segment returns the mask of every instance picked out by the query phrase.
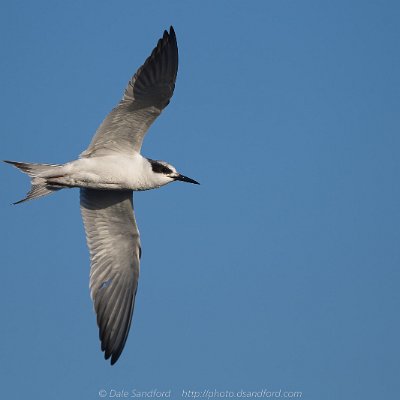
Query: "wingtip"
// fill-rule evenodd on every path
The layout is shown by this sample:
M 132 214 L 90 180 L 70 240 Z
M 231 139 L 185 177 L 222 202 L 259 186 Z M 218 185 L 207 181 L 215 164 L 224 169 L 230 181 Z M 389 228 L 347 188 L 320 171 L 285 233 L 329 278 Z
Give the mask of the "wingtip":
M 177 40 L 176 39 L 176 34 L 174 29 L 172 25 L 171 25 L 169 29 L 169 31 L 165 30 L 164 29 L 163 35 L 163 39 L 168 39 L 168 38 Z
M 112 366 L 115 365 L 119 358 L 121 354 L 122 353 L 114 353 L 108 354 L 105 350 L 104 359 L 108 361 L 109 359 L 111 367 Z
M 174 29 L 172 25 L 171 24 L 169 32 L 169 36 L 176 41 L 176 34 Z
M 105 341 L 100 338 L 101 342 L 101 349 L 104 353 L 104 358 L 105 360 L 110 362 L 111 366 L 112 366 L 117 362 L 121 355 L 124 346 L 123 345 L 121 349 L 120 347 L 115 351 L 113 351 L 105 342 Z

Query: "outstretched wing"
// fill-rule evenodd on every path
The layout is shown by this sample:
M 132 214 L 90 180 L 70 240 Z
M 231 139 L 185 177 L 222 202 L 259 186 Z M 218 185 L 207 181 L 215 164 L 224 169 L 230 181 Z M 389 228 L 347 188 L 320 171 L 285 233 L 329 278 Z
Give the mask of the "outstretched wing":
M 170 32 L 164 31 L 163 37 L 159 40 L 157 45 L 145 62 L 137 71 L 128 84 L 123 97 L 118 106 L 109 113 L 98 129 L 87 150 L 82 153 L 81 157 L 101 156 L 114 152 L 130 154 L 134 151 L 140 152 L 144 136 L 148 129 L 164 108 L 168 105 L 174 90 L 178 67 L 178 51 L 175 33 L 171 26 Z
M 88 189 L 80 189 L 80 204 L 91 260 L 90 283 L 91 296 L 94 304 L 101 343 L 101 348 L 105 353 L 105 359 L 111 358 L 112 365 L 117 361 L 124 347 L 130 327 L 139 275 L 140 249 L 140 237 L 133 212 L 132 191 L 107 191 Z

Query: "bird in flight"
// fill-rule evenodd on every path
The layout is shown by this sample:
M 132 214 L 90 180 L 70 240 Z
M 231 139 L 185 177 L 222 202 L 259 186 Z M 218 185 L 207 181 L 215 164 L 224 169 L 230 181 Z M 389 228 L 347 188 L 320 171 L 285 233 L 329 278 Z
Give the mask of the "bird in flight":
M 131 323 L 138 283 L 141 252 L 140 238 L 133 211 L 133 191 L 141 191 L 160 187 L 174 181 L 180 181 L 198 184 L 195 180 L 178 173 L 175 167 L 163 161 L 158 161 L 144 157 L 140 154 L 144 136 L 151 125 L 169 103 L 174 90 L 178 67 L 178 52 L 176 36 L 172 26 L 168 33 L 166 30 L 151 54 L 130 80 L 119 103 L 106 117 L 97 130 L 89 146 L 76 160 L 63 164 L 42 164 L 7 161 L 31 177 L 31 188 L 26 197 L 15 204 L 38 198 L 65 188 L 80 187 L 80 206 L 91 260 L 90 279 L 90 292 L 97 318 L 101 346 L 105 359 L 111 358 L 111 365 L 115 364 L 122 352 L 126 342 Z

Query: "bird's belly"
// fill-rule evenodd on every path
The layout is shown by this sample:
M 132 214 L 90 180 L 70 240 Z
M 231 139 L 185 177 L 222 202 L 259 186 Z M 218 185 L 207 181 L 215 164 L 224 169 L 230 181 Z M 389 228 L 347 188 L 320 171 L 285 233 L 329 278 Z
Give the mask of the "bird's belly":
M 81 159 L 65 164 L 58 176 L 52 176 L 46 177 L 49 184 L 65 186 L 98 189 L 119 190 L 123 189 L 138 190 L 144 190 L 140 188 L 141 164 L 135 158 L 110 156 L 105 157 L 85 158 Z

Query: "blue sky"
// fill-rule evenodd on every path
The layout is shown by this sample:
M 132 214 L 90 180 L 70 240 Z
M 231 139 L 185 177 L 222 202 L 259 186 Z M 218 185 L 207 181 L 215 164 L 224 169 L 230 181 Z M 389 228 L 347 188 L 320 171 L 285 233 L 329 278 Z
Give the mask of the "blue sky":
M 173 100 L 146 137 L 143 155 L 172 163 L 183 173 L 201 182 L 201 186 L 178 184 L 135 195 L 136 215 L 142 237 L 143 252 L 140 281 L 132 329 L 122 357 L 113 368 L 103 360 L 88 288 L 89 261 L 80 214 L 77 190 L 68 190 L 16 207 L 9 204 L 23 197 L 29 186 L 27 178 L 7 165 L 0 166 L 1 194 L 0 198 L 2 287 L 0 301 L 3 320 L 0 333 L 2 396 L 8 399 L 32 398 L 51 399 L 99 399 L 99 390 L 171 390 L 173 398 L 181 398 L 182 390 L 242 390 L 301 391 L 306 400 L 394 398 L 398 392 L 399 356 L 399 265 L 400 261 L 399 118 L 399 3 L 394 1 L 191 1 L 147 2 L 119 1 L 13 1 L 1 5 L 1 159 L 57 163 L 70 161 L 86 148 L 100 122 L 120 98 L 127 81 L 150 53 L 163 31 L 172 24 L 177 32 L 180 60 L 177 83 Z

